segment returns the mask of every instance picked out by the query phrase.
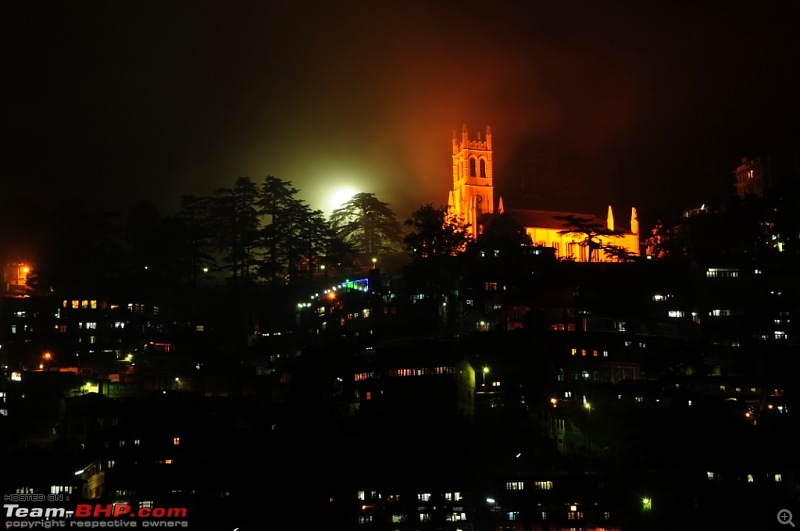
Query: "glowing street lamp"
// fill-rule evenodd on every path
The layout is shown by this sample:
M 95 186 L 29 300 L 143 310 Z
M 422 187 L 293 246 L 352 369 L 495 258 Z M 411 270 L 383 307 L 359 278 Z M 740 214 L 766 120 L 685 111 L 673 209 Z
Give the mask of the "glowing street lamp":
M 484 395 L 486 392 L 486 374 L 489 373 L 489 368 L 485 365 L 482 369 L 483 384 L 482 385 Z

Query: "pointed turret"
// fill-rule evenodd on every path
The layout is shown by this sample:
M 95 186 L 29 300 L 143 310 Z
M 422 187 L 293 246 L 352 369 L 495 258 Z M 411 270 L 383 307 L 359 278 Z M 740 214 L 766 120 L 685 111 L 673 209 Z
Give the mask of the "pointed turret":
M 504 209 L 502 195 L 499 199 L 498 206 L 498 212 L 499 214 L 503 214 L 504 213 Z
M 635 207 L 632 207 L 631 218 L 631 232 L 635 234 L 639 234 L 639 224 L 638 215 L 637 211 Z
M 608 208 L 607 219 L 607 229 L 611 231 L 614 231 L 614 219 L 612 209 L 612 208 L 609 204 Z

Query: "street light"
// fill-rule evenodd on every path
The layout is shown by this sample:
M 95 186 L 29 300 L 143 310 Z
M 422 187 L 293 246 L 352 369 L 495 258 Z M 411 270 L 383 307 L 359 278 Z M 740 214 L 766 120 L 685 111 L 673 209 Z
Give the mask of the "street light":
M 486 391 L 486 375 L 489 371 L 489 368 L 485 365 L 482 369 L 483 383 L 482 388 L 483 386 L 483 392 L 485 395 Z

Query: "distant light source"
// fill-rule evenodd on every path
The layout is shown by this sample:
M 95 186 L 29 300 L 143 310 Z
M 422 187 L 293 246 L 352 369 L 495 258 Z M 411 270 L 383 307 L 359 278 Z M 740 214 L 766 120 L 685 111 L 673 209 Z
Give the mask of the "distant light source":
M 331 212 L 342 207 L 345 204 L 353 198 L 358 192 L 353 188 L 345 186 L 346 187 L 341 187 L 334 190 L 329 194 L 328 205 L 328 210 Z

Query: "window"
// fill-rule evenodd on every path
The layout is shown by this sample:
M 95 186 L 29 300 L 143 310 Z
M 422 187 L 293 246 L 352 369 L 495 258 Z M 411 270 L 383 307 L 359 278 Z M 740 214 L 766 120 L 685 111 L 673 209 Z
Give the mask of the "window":
M 486 170 L 486 160 L 484 159 L 480 159 L 480 165 L 479 163 L 480 172 L 479 176 L 483 178 L 487 177 Z
M 706 272 L 707 278 L 739 278 L 739 270 L 731 268 L 709 268 Z
M 507 482 L 506 485 L 506 490 L 524 490 L 524 482 L 520 481 L 515 481 L 513 482 Z
M 470 158 L 469 163 L 469 176 L 473 177 L 476 176 L 476 159 L 474 158 Z
M 498 287 L 498 286 L 497 282 L 485 282 L 484 287 L 485 291 L 497 291 Z
M 714 309 L 709 312 L 709 316 L 715 317 L 726 316 L 731 316 L 733 312 L 729 309 Z

